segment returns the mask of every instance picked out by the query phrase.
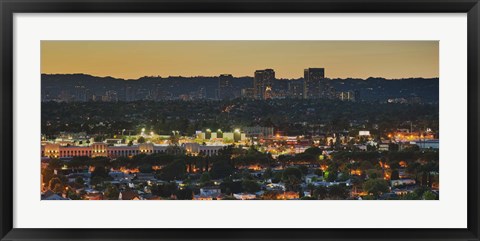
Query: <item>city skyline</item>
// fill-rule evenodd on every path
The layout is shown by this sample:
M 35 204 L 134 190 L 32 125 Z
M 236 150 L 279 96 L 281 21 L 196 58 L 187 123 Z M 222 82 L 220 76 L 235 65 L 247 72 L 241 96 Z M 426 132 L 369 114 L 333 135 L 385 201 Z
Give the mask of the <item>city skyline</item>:
M 326 68 L 325 78 L 357 78 L 380 77 L 394 79 L 417 77 L 430 78 L 435 78 L 439 77 L 438 41 L 41 41 L 41 56 L 42 60 L 41 73 L 46 74 L 67 74 L 80 73 L 103 77 L 107 76 L 126 79 L 137 79 L 144 76 L 159 76 L 163 77 L 174 76 L 218 76 L 224 74 L 230 74 L 236 77 L 245 76 L 253 77 L 256 70 L 265 69 L 274 69 L 278 79 L 293 79 L 303 77 L 303 70 L 307 68 Z
M 42 73 L 63 71 L 68 74 L 41 75 L 41 109 L 40 194 L 42 200 L 330 200 L 440 200 L 439 151 L 440 135 L 439 112 L 438 41 L 376 41 L 142 41 L 42 41 Z

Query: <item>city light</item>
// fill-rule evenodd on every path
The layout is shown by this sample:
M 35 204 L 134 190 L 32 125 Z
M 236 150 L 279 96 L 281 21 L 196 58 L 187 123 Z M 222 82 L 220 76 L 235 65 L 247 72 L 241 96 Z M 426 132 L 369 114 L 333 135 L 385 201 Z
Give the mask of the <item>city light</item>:
M 391 81 L 379 78 L 367 79 L 357 84 L 358 79 L 332 80 L 333 76 L 325 76 L 325 68 L 304 66 L 298 70 L 298 79 L 284 79 L 276 77 L 273 69 L 251 70 L 251 76 L 235 77 L 231 74 L 198 78 L 194 77 L 149 77 L 152 81 L 129 81 L 110 86 L 74 86 L 57 93 L 55 88 L 43 90 L 49 93 L 42 105 L 42 127 L 47 127 L 41 132 L 42 194 L 54 192 L 59 196 L 74 199 L 91 200 L 95 197 L 112 200 L 220 200 L 224 199 L 291 200 L 354 200 L 389 199 L 402 200 L 406 195 L 420 191 L 438 192 L 439 182 L 438 117 L 438 93 L 434 91 L 430 99 L 423 99 L 424 92 L 419 100 L 415 81 L 395 80 L 401 91 L 390 90 Z M 428 85 L 435 85 L 436 81 L 429 79 Z

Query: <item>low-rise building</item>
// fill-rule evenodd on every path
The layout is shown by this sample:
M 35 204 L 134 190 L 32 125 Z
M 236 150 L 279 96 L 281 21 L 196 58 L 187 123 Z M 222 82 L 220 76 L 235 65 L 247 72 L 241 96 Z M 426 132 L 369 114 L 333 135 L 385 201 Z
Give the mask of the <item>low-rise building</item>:
M 119 200 L 141 200 L 140 196 L 134 191 L 132 190 L 126 190 L 119 193 Z
M 240 193 L 236 194 L 233 194 L 234 198 L 235 198 L 239 200 L 251 200 L 256 199 L 256 195 L 255 194 L 245 193 Z
M 145 143 L 132 145 L 121 144 L 113 145 L 108 145 L 104 143 L 95 143 L 89 146 L 74 146 L 68 145 L 64 146 L 57 143 L 43 143 L 41 147 L 41 156 L 49 158 L 66 158 L 78 156 L 83 156 L 94 157 L 103 156 L 112 158 L 121 157 L 127 157 L 142 154 L 167 153 L 171 150 L 174 151 L 186 151 L 189 153 L 197 155 L 201 153 L 208 156 L 217 155 L 219 150 L 220 150 L 226 146 L 225 144 L 201 145 L 197 143 L 183 143 L 179 146 L 175 146 L 164 144 Z
M 398 186 L 415 185 L 416 183 L 417 182 L 413 179 L 399 179 L 397 180 L 391 180 L 390 183 L 391 181 L 391 186 L 394 187 Z

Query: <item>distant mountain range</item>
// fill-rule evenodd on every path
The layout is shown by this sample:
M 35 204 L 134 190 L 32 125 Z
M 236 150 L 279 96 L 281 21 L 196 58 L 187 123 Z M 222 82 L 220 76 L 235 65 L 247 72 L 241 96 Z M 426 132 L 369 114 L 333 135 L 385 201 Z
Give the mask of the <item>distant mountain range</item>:
M 41 74 L 42 101 L 58 100 L 59 98 L 71 96 L 73 100 L 84 99 L 90 100 L 90 96 L 103 96 L 114 93 L 118 100 L 128 100 L 129 95 L 135 95 L 137 99 L 146 99 L 161 92 L 163 95 L 175 97 L 199 92 L 203 92 L 204 98 L 217 99 L 218 77 L 144 77 L 134 80 L 127 80 L 110 77 L 99 77 L 83 74 Z M 430 102 L 437 103 L 439 98 L 439 78 L 427 78 L 390 79 L 378 78 L 358 79 L 349 78 L 345 79 L 324 79 L 336 92 L 351 91 L 357 92 L 359 100 L 368 101 L 383 101 L 401 98 L 407 99 L 418 98 L 423 102 Z M 233 88 L 239 92 L 244 89 L 253 87 L 253 77 L 237 77 L 232 80 Z M 289 84 L 293 82 L 302 82 L 302 78 L 293 80 L 279 79 L 274 82 L 273 91 L 288 91 Z

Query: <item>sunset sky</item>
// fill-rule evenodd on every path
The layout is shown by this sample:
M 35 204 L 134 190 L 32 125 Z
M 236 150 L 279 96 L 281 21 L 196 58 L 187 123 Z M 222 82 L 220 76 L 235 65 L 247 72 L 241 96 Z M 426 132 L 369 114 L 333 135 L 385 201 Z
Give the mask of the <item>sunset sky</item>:
M 303 77 L 303 69 L 311 67 L 323 67 L 327 78 L 344 78 L 348 77 L 363 78 L 374 77 L 397 78 L 420 77 L 439 77 L 439 41 L 41 41 L 41 72 L 48 74 L 59 74 L 82 73 L 97 76 L 109 76 L 128 79 L 134 79 L 144 76 L 217 76 L 221 74 L 231 74 L 235 76 L 252 76 L 256 69 L 274 68 L 277 78 L 296 78 Z

